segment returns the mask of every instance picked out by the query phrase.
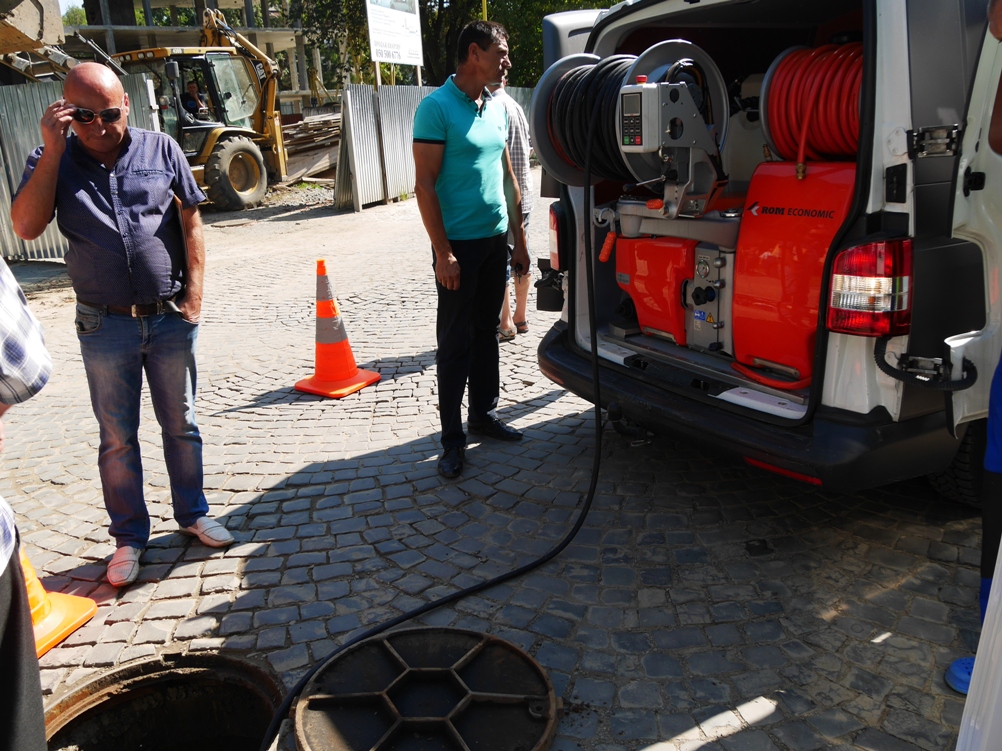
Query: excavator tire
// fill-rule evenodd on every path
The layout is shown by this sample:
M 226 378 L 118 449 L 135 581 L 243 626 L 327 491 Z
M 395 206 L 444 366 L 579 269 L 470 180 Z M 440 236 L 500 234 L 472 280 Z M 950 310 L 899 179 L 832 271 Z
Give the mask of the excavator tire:
M 983 464 L 987 439 L 987 420 L 978 420 L 970 424 L 961 442 L 953 462 L 945 471 L 926 475 L 935 490 L 943 497 L 962 504 L 978 508 L 982 506 L 982 487 L 984 476 Z
M 261 149 L 247 137 L 233 136 L 220 141 L 213 149 L 205 165 L 204 174 L 207 197 L 220 210 L 233 211 L 256 207 L 263 199 L 267 190 L 267 173 Z

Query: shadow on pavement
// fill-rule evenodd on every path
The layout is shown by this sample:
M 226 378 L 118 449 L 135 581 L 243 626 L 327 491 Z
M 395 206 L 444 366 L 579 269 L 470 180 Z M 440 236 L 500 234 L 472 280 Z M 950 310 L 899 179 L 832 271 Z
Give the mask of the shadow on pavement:
M 563 738 L 649 743 L 695 732 L 694 740 L 723 732 L 728 745 L 810 737 L 838 706 L 851 711 L 861 701 L 873 711 L 835 718 L 850 734 L 877 733 L 887 707 L 898 713 L 917 681 L 926 686 L 977 637 L 974 572 L 935 559 L 947 555 L 932 544 L 978 512 L 942 502 L 924 482 L 912 481 L 852 495 L 831 494 L 718 457 L 687 444 L 663 440 L 636 447 L 609 430 L 603 437 L 603 469 L 592 511 L 579 535 L 561 556 L 531 574 L 426 616 L 423 623 L 489 631 L 531 652 L 547 670 L 558 694 L 579 707 L 560 722 Z M 263 657 L 288 685 L 347 639 L 418 605 L 527 563 L 548 551 L 568 531 L 589 481 L 593 440 L 588 411 L 526 426 L 527 440 L 512 444 L 487 441 L 469 446 L 465 473 L 456 481 L 444 481 L 436 473 L 437 435 L 362 452 L 350 459 L 310 463 L 252 492 L 211 491 L 212 513 L 239 538 L 231 549 L 216 552 L 169 531 L 165 520 L 144 554 L 140 582 L 119 593 L 97 585 L 102 564 L 96 561 L 45 582 L 55 588 L 103 592 L 103 612 L 128 614 L 151 644 L 187 643 Z M 955 607 L 942 606 L 935 622 L 915 617 L 915 609 L 948 593 Z M 506 415 L 543 406 L 559 396 L 502 409 Z M 933 723 L 945 748 L 956 729 Z M 190 613 L 171 616 L 169 607 L 188 598 Z M 758 719 L 746 716 L 746 706 L 769 710 Z M 932 704 L 914 710 L 927 717 Z

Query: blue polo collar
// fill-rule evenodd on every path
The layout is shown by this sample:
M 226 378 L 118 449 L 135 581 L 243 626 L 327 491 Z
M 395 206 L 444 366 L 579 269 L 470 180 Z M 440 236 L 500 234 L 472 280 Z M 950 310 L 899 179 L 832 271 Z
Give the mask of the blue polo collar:
M 455 73 L 446 80 L 445 88 L 450 91 L 461 100 L 471 105 L 478 110 L 478 114 L 482 114 L 487 102 L 491 100 L 493 96 L 485 86 L 482 92 L 481 99 L 482 102 L 478 109 L 475 101 L 468 96 L 455 85 L 453 80 Z

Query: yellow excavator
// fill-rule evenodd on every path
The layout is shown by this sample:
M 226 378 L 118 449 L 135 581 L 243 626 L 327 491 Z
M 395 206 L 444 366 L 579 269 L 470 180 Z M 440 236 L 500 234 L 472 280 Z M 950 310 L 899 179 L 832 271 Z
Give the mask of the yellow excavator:
M 219 10 L 205 9 L 199 47 L 165 47 L 119 53 L 111 57 L 130 74 L 146 74 L 153 82 L 161 129 L 179 142 L 199 183 L 215 206 L 224 210 L 237 210 L 257 206 L 265 196 L 269 180 L 280 181 L 287 177 L 287 157 L 277 103 L 279 70 L 275 62 L 243 36 L 231 28 Z

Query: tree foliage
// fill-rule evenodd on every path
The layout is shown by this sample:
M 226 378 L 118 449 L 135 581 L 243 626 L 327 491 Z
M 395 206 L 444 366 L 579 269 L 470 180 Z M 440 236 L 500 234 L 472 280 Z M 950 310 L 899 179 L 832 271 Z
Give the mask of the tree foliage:
M 509 33 L 510 58 L 513 66 L 509 76 L 509 83 L 514 86 L 534 87 L 543 73 L 542 20 L 544 16 L 565 11 L 608 6 L 613 3 L 601 4 L 587 0 L 531 0 L 527 3 L 520 0 L 488 0 L 489 17 L 505 26 Z
M 87 21 L 86 14 L 83 8 L 79 6 L 70 6 L 62 16 L 62 21 L 64 26 L 87 26 Z
M 331 78 L 336 81 L 347 71 L 354 82 L 371 82 L 373 66 L 369 53 L 366 7 L 367 0 L 292 0 L 290 16 L 301 19 L 303 29 L 310 43 L 319 45 L 334 74 Z M 509 44 L 513 66 L 510 84 L 533 87 L 542 73 L 542 19 L 547 14 L 596 6 L 595 0 L 488 0 L 488 17 L 505 25 L 510 35 Z M 423 79 L 427 85 L 439 85 L 456 70 L 459 31 L 469 22 L 481 17 L 482 0 L 419 0 L 424 58 Z

